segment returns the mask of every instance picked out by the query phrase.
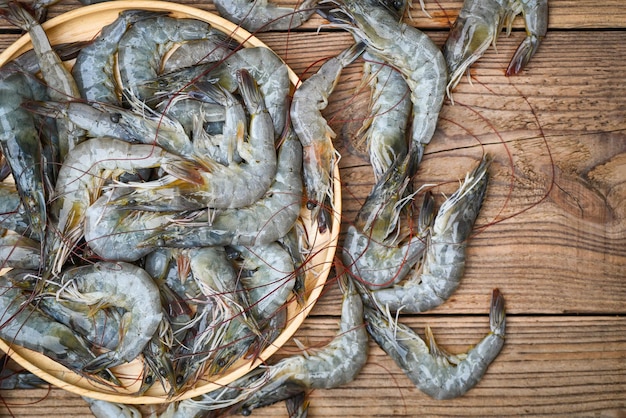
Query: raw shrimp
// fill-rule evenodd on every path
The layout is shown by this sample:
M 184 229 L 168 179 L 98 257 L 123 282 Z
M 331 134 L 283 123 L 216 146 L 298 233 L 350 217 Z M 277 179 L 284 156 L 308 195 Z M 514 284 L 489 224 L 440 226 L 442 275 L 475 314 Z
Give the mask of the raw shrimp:
M 23 109 L 21 105 L 25 100 L 42 99 L 45 94 L 45 89 L 29 75 L 21 73 L 15 66 L 8 65 L 0 69 L 0 94 L 2 98 L 0 105 L 0 146 L 3 155 L 9 165 L 33 235 L 39 240 L 43 240 L 45 226 L 47 222 L 46 191 L 43 173 L 42 147 L 37 126 L 33 117 L 27 110 Z
M 548 0 L 466 0 L 449 34 L 442 50 L 447 62 L 449 73 L 449 78 L 447 87 L 448 95 L 471 65 L 481 57 L 491 43 L 495 46 L 497 37 L 504 25 L 508 36 L 510 32 L 515 16 L 521 12 L 524 17 L 527 36 L 518 47 L 510 62 L 506 71 L 507 76 L 514 75 L 520 72 L 528 63 L 536 51 L 541 41 L 546 35 L 548 23 Z
M 228 39 L 224 33 L 212 27 L 209 23 L 195 19 L 177 18 L 166 16 L 158 16 L 158 17 L 140 20 L 127 29 L 118 44 L 118 65 L 122 87 L 129 90 L 133 95 L 141 100 L 146 100 L 152 97 L 156 92 L 143 82 L 155 78 L 159 74 L 163 57 L 176 43 L 193 40 L 204 39 Z
M 411 111 L 410 90 L 403 76 L 394 68 L 381 62 L 366 52 L 364 68 L 364 79 L 368 81 L 371 87 L 371 95 L 369 113 L 357 135 L 360 143 L 365 143 L 373 169 L 375 179 L 379 180 L 392 165 L 395 160 L 402 160 L 408 151 L 407 136 L 408 121 Z
M 41 353 L 72 370 L 80 373 L 84 366 L 96 356 L 89 350 L 89 344 L 70 328 L 51 319 L 29 303 L 27 297 L 22 292 L 18 286 L 20 275 L 28 275 L 28 272 L 12 270 L 0 276 L 0 338 L 11 344 L 15 344 Z
M 60 57 L 51 45 L 46 33 L 42 27 L 26 9 L 17 2 L 9 2 L 8 7 L 0 9 L 0 13 L 11 22 L 29 33 L 33 48 L 39 59 L 41 73 L 47 85 L 50 98 L 54 100 L 68 100 L 80 98 L 80 93 L 76 83 L 70 72 L 64 65 Z M 63 119 L 57 119 L 57 127 L 59 134 L 59 154 L 62 161 L 68 151 L 85 139 L 85 132 L 70 121 Z
M 232 54 L 237 49 L 242 48 L 241 44 L 232 38 L 216 38 L 193 40 L 182 43 L 171 53 L 163 64 L 162 73 L 166 74 L 173 71 L 202 63 L 216 63 L 222 61 Z
M 142 10 L 123 10 L 115 21 L 103 28 L 97 38 L 89 45 L 83 48 L 77 57 L 72 72 L 82 97 L 88 101 L 102 102 L 117 105 L 121 103 L 121 97 L 122 93 L 115 80 L 114 70 L 119 41 L 130 26 L 140 20 L 150 18 L 164 14 L 164 12 L 158 12 Z
M 134 360 L 143 350 L 157 329 L 162 318 L 161 302 L 158 288 L 150 276 L 142 269 L 134 265 L 122 262 L 100 262 L 95 264 L 73 268 L 64 272 L 61 279 L 62 286 L 57 293 L 57 297 L 91 305 L 100 305 L 113 306 L 124 309 L 121 331 L 123 334 L 119 345 L 113 350 L 100 355 L 83 366 L 83 370 L 91 373 L 98 372 L 117 365 Z
M 293 289 L 295 281 L 294 265 L 289 253 L 277 243 L 264 244 L 252 247 L 238 246 L 233 247 L 240 255 L 242 259 L 239 266 L 239 278 L 246 292 L 252 313 L 259 322 L 275 315 L 278 310 L 283 309 Z
M 40 243 L 26 237 L 14 234 L 8 234 L 0 238 L 0 268 L 10 268 L 30 269 L 34 270 L 39 268 L 41 261 L 41 247 Z
M 273 365 L 266 366 L 264 373 L 246 390 L 251 392 L 245 395 L 243 402 L 236 408 L 246 415 L 256 408 L 269 405 L 310 389 L 328 389 L 338 387 L 353 381 L 365 364 L 368 356 L 367 333 L 363 324 L 363 304 L 354 284 L 347 276 L 343 275 L 340 280 L 343 295 L 342 312 L 339 333 L 329 344 L 314 354 L 292 356 L 284 359 Z
M 141 412 L 136 408 L 132 406 L 124 404 L 95 399 L 84 396 L 81 398 L 87 402 L 92 413 L 97 418 L 142 418 Z
M 174 162 L 179 158 L 153 145 L 135 145 L 107 137 L 91 139 L 80 144 L 69 153 L 59 172 L 54 199 L 51 207 L 52 227 L 48 228 L 45 252 L 47 272 L 54 274 L 60 272 L 63 264 L 78 241 L 82 237 L 84 227 L 83 223 L 86 210 L 99 194 L 101 184 L 107 179 L 123 172 L 131 172 L 141 168 L 156 167 L 168 162 Z
M 379 304 L 392 312 L 423 312 L 434 308 L 445 302 L 457 288 L 463 275 L 465 263 L 465 249 L 483 201 L 488 181 L 488 170 L 492 159 L 486 155 L 474 170 L 468 174 L 458 190 L 449 197 L 441 206 L 428 235 L 426 250 L 420 271 L 405 282 L 390 288 L 373 290 L 372 294 Z
M 237 165 L 224 166 L 218 163 L 211 164 L 207 171 L 194 171 L 190 174 L 197 176 L 193 182 L 179 180 L 170 175 L 153 182 L 131 184 L 137 190 L 127 197 L 117 199 L 114 203 L 128 208 L 152 210 L 194 210 L 209 207 L 220 209 L 242 207 L 252 204 L 264 195 L 273 181 L 276 171 L 276 152 L 274 144 L 274 132 L 271 118 L 265 106 L 262 95 L 254 80 L 246 70 L 240 70 L 239 75 L 239 88 L 250 116 L 248 141 L 238 144 L 238 151 L 244 162 Z
M 427 35 L 415 28 L 399 21 L 395 13 L 391 13 L 385 5 L 377 0 L 324 0 L 320 3 L 330 7 L 329 18 L 337 22 L 338 26 L 346 29 L 351 32 L 358 38 L 366 42 L 370 53 L 378 57 L 402 73 L 411 91 L 412 113 L 412 140 L 417 148 L 418 162 L 422 159 L 424 148 L 430 141 L 434 133 L 444 98 L 447 79 L 446 63 L 440 50 Z
M 332 210 L 333 194 L 333 188 L 332 184 L 333 172 L 339 158 L 332 142 L 335 135 L 321 112 L 328 105 L 328 98 L 336 86 L 343 68 L 353 62 L 364 50 L 364 44 L 354 44 L 336 56 L 325 62 L 318 71 L 300 85 L 294 93 L 290 113 L 293 127 L 303 147 L 303 179 L 308 201 L 307 206 L 312 212 L 312 220 L 317 221 L 320 232 L 324 232 L 329 228 L 332 217 L 328 211 Z
M 396 161 L 387 172 L 376 184 L 357 215 L 354 225 L 349 225 L 343 246 L 343 261 L 352 274 L 368 286 L 374 288 L 385 287 L 402 280 L 419 259 L 425 248 L 425 240 L 424 231 L 419 231 L 405 242 L 401 236 L 399 223 L 402 208 L 411 202 L 412 196 L 404 197 L 405 192 L 410 180 L 408 174 L 411 170 L 416 158 L 409 153 L 402 161 Z M 424 217 L 432 210 L 429 199 L 425 199 L 420 215 Z
M 368 332 L 378 344 L 396 363 L 419 389 L 435 399 L 452 399 L 460 396 L 476 385 L 503 347 L 506 323 L 504 307 L 504 298 L 498 290 L 493 290 L 490 308 L 490 333 L 465 354 L 452 355 L 437 346 L 429 327 L 426 328 L 426 343 L 412 329 L 402 324 L 396 323 L 378 309 L 367 306 L 364 311 Z
M 24 209 L 14 183 L 2 183 L 0 185 L 0 228 L 13 231 L 20 235 L 25 234 L 29 227 L 28 215 Z
M 280 7 L 268 2 L 268 0 L 214 0 L 214 3 L 221 15 L 229 20 L 238 24 L 250 32 L 267 31 L 287 30 L 295 28 L 303 24 L 315 12 L 317 4 L 319 0 L 303 0 L 296 8 Z
M 302 154 L 301 145 L 293 135 L 289 135 L 278 150 L 277 172 L 274 181 L 265 196 L 250 206 L 237 209 L 227 209 L 211 215 L 210 210 L 196 212 L 195 216 L 173 221 L 154 231 L 148 231 L 149 238 L 140 243 L 132 241 L 131 245 L 150 248 L 155 246 L 176 247 L 180 248 L 213 245 L 261 245 L 271 243 L 286 235 L 298 218 L 302 204 Z

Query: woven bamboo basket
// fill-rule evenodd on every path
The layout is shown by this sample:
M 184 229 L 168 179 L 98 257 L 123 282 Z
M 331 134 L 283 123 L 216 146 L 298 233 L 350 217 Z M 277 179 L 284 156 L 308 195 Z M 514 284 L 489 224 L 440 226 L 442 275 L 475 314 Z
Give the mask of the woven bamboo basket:
M 20 365 L 53 385 L 77 394 L 107 401 L 131 404 L 156 404 L 191 398 L 214 390 L 239 378 L 272 356 L 298 329 L 318 299 L 331 269 L 339 234 L 341 207 L 341 193 L 338 168 L 334 170 L 334 209 L 332 227 L 322 235 L 316 225 L 312 223 L 304 206 L 301 213 L 312 247 L 306 268 L 306 285 L 305 302 L 300 307 L 294 299 L 287 308 L 288 315 L 287 325 L 277 339 L 253 360 L 239 360 L 224 372 L 218 375 L 204 377 L 195 386 L 171 399 L 157 383 L 141 397 L 135 394 L 139 387 L 142 370 L 141 362 L 135 361 L 112 369 L 123 383 L 121 387 L 96 383 L 68 369 L 43 355 L 0 339 L 0 348 Z M 172 16 L 203 20 L 230 35 L 246 47 L 267 47 L 264 43 L 236 25 L 214 14 L 181 4 L 157 1 L 130 1 L 120 0 L 82 7 L 53 18 L 43 24 L 52 44 L 93 39 L 104 26 L 115 20 L 121 11 L 129 9 L 141 9 L 159 11 L 169 11 Z M 32 48 L 29 36 L 25 34 L 0 55 L 0 66 Z M 295 89 L 299 80 L 297 75 L 289 68 L 290 79 Z

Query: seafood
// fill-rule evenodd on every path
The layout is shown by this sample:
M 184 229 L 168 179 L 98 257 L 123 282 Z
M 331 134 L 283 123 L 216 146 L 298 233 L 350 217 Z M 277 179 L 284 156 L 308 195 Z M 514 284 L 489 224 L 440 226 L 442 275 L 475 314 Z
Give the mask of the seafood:
M 25 269 L 36 269 L 40 266 L 41 258 L 41 247 L 40 243 L 26 237 L 14 234 L 10 234 L 0 237 L 0 268 L 8 268 L 6 267 Z
M 121 12 L 116 20 L 103 28 L 98 36 L 92 43 L 81 50 L 72 69 L 72 73 L 82 97 L 88 101 L 112 104 L 120 104 L 122 93 L 117 85 L 114 74 L 115 62 L 119 42 L 124 34 L 131 25 L 140 20 L 162 15 L 162 12 L 154 12 L 142 10 L 126 10 Z
M 142 243 L 124 239 L 132 246 L 151 248 L 158 246 L 183 248 L 188 247 L 214 245 L 261 245 L 273 242 L 286 235 L 297 220 L 302 203 L 302 180 L 301 175 L 302 153 L 300 144 L 293 135 L 289 135 L 279 149 L 276 175 L 272 184 L 265 196 L 251 205 L 241 208 L 223 210 L 212 215 L 209 210 L 199 212 L 184 219 L 175 219 L 163 227 L 146 231 L 147 238 Z M 152 226 L 143 227 L 143 222 L 141 229 L 148 229 Z M 107 236 L 107 231 L 100 236 Z
M 239 75 L 239 88 L 250 116 L 248 141 L 238 144 L 237 150 L 244 161 L 240 164 L 225 166 L 218 163 L 211 164 L 208 170 L 190 173 L 195 176 L 194 182 L 182 181 L 171 175 L 152 182 L 131 184 L 137 190 L 127 197 L 117 199 L 114 203 L 129 208 L 151 210 L 194 210 L 209 207 L 220 209 L 243 207 L 253 203 L 263 196 L 271 184 L 276 172 L 276 153 L 274 143 L 274 132 L 271 118 L 265 106 L 262 95 L 254 80 L 246 70 L 240 70 Z
M 316 6 L 319 0 L 302 0 L 295 9 L 286 7 L 281 7 L 268 2 L 268 0 L 215 0 L 214 3 L 221 15 L 229 20 L 238 24 L 250 32 L 265 31 L 288 30 L 298 27 L 303 24 L 315 11 Z
M 425 147 L 430 141 L 434 133 L 444 98 L 447 79 L 446 63 L 440 50 L 427 35 L 413 27 L 398 21 L 397 15 L 393 13 L 378 0 L 324 0 L 319 4 L 327 10 L 326 14 L 338 26 L 352 32 L 354 36 L 366 43 L 370 54 L 378 57 L 402 73 L 411 91 L 412 113 L 412 141 L 417 148 L 417 160 L 421 161 Z
M 329 212 L 332 208 L 333 192 L 332 182 L 334 169 L 339 158 L 331 140 L 336 136 L 321 113 L 328 103 L 328 98 L 336 86 L 343 68 L 353 62 L 364 50 L 364 44 L 354 44 L 336 56 L 325 62 L 318 71 L 300 85 L 294 93 L 290 113 L 293 127 L 303 147 L 303 178 L 308 201 L 307 206 L 312 212 L 312 219 L 317 221 L 320 232 L 324 232 L 329 228 L 332 217 Z
M 40 62 L 41 73 L 48 86 L 48 92 L 52 100 L 67 100 L 80 98 L 80 92 L 70 72 L 64 65 L 61 59 L 50 43 L 45 31 L 29 12 L 17 2 L 9 2 L 7 8 L 0 9 L 0 13 L 11 22 L 29 33 L 34 50 Z M 69 121 L 60 118 L 56 123 L 59 131 L 59 154 L 61 159 L 75 146 L 85 138 L 85 132 Z
M 176 43 L 194 40 L 215 38 L 220 39 L 227 39 L 226 35 L 206 22 L 194 19 L 175 18 L 167 16 L 158 16 L 153 18 L 143 19 L 136 22 L 125 31 L 118 44 L 118 52 L 117 57 L 122 89 L 128 89 L 134 97 L 144 100 L 152 98 L 157 91 L 152 90 L 144 81 L 156 78 L 159 72 L 163 57 Z
M 26 212 L 21 202 L 15 186 L 16 184 L 0 182 L 0 228 L 11 230 L 19 234 L 25 234 L 29 227 L 29 223 Z
M 465 354 L 452 355 L 439 348 L 434 339 L 430 328 L 426 327 L 426 343 L 410 327 L 395 322 L 379 310 L 366 303 L 364 313 L 368 332 L 382 349 L 393 359 L 409 378 L 421 391 L 436 399 L 451 399 L 461 396 L 478 383 L 491 363 L 499 353 L 504 344 L 506 324 L 503 295 L 495 288 L 491 300 L 489 318 L 491 332 Z
M 448 96 L 471 65 L 482 56 L 491 43 L 495 46 L 497 37 L 503 26 L 506 27 L 507 36 L 510 33 L 515 16 L 521 12 L 524 18 L 527 35 L 518 47 L 511 60 L 506 71 L 507 76 L 514 75 L 520 72 L 528 63 L 536 51 L 547 32 L 548 20 L 548 0 L 466 0 L 449 34 L 443 49 L 449 72 L 449 78 L 447 88 Z
M 91 305 L 103 305 L 114 306 L 125 310 L 122 319 L 123 338 L 120 339 L 120 344 L 113 350 L 100 355 L 83 365 L 83 370 L 90 373 L 96 373 L 103 370 L 135 359 L 142 351 L 157 329 L 162 318 L 159 290 L 150 276 L 142 269 L 134 265 L 122 262 L 101 262 L 91 265 L 77 267 L 64 271 L 61 280 L 62 285 L 57 294 L 60 299 L 67 299 Z
M 133 145 L 112 138 L 100 137 L 91 139 L 80 144 L 69 153 L 60 170 L 51 207 L 51 216 L 54 222 L 53 227 L 47 229 L 45 254 L 47 258 L 45 262 L 46 271 L 53 274 L 58 273 L 78 240 L 82 237 L 84 228 L 83 224 L 85 213 L 104 180 L 124 172 L 132 172 L 138 169 L 161 166 L 169 161 L 174 161 L 178 158 L 157 147 L 150 145 Z
M 95 399 L 84 396 L 82 398 L 88 403 L 91 411 L 96 418 L 142 418 L 141 412 L 133 406 Z
M 371 96 L 369 113 L 357 135 L 360 142 L 366 144 L 375 179 L 380 179 L 396 160 L 402 160 L 408 151 L 407 134 L 408 122 L 411 111 L 410 91 L 406 82 L 401 74 L 391 66 L 385 64 L 375 57 L 366 52 L 364 56 L 364 79 L 368 81 L 371 87 Z
M 468 174 L 458 190 L 443 203 L 430 228 L 420 272 L 410 277 L 404 282 L 389 288 L 377 289 L 372 292 L 373 296 L 380 305 L 393 312 L 421 312 L 432 309 L 446 301 L 458 286 L 463 275 L 465 263 L 465 251 L 466 245 L 484 198 L 488 180 L 488 169 L 491 163 L 491 157 L 485 156 L 475 169 Z
M 375 185 L 358 213 L 354 224 L 349 226 L 344 240 L 342 257 L 345 265 L 352 274 L 371 288 L 387 287 L 402 280 L 420 258 L 426 245 L 423 229 L 405 241 L 400 234 L 400 216 L 402 208 L 411 202 L 412 196 L 404 197 L 405 192 L 410 180 L 408 174 L 411 170 L 416 158 L 408 153 L 402 161 L 396 160 L 390 169 Z M 426 217 L 431 208 L 431 202 L 426 198 L 420 215 Z

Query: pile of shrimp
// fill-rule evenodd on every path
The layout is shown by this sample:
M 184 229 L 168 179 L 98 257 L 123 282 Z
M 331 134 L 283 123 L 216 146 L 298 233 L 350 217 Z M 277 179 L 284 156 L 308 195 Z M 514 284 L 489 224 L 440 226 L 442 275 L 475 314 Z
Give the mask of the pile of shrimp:
M 298 214 L 303 204 L 320 233 L 332 224 L 334 173 L 340 157 L 333 145 L 335 134 L 322 114 L 344 68 L 362 57 L 372 93 L 369 114 L 357 135 L 368 150 L 376 183 L 346 233 L 335 271 L 343 296 L 340 332 L 327 346 L 312 354 L 291 356 L 255 369 L 227 386 L 189 400 L 170 403 L 159 417 L 188 417 L 250 412 L 285 399 L 292 416 L 307 416 L 307 390 L 340 386 L 353 380 L 367 361 L 367 341 L 370 336 L 423 392 L 439 400 L 460 397 L 477 384 L 504 345 L 506 323 L 503 294 L 493 288 L 489 311 L 490 333 L 466 353 L 453 355 L 439 347 L 427 326 L 424 339 L 397 319 L 399 314 L 423 312 L 441 305 L 455 292 L 463 276 L 467 243 L 488 190 L 491 156 L 485 154 L 461 181 L 458 189 L 436 210 L 433 196 L 426 191 L 416 224 L 410 206 L 421 190 L 412 190 L 414 177 L 436 129 L 441 107 L 470 65 L 494 42 L 503 26 L 510 30 L 514 16 L 523 13 L 528 34 L 511 61 L 506 76 L 521 72 L 536 51 L 547 30 L 547 0 L 467 0 L 442 50 L 425 34 L 402 21 L 409 2 L 386 0 L 305 0 L 294 10 L 261 0 L 213 0 L 220 14 L 250 31 L 293 29 L 316 11 L 334 27 L 347 30 L 356 41 L 301 84 L 288 102 L 290 84 L 283 62 L 267 49 L 241 48 L 223 33 L 184 27 L 182 22 L 157 12 L 125 11 L 89 45 L 51 48 L 36 31 L 37 24 L 20 26 L 43 42 L 35 43 L 36 63 L 25 72 L 6 65 L 1 76 L 15 98 L 13 115 L 50 128 L 38 155 L 28 155 L 30 163 L 12 166 L 6 144 L 2 148 L 17 184 L 10 191 L 14 213 L 3 262 L 14 269 L 5 274 L 5 315 L 42 318 L 62 305 L 55 324 L 91 322 L 81 335 L 72 335 L 72 368 L 114 383 L 116 378 L 109 368 L 142 355 L 145 363 L 141 393 L 157 380 L 173 395 L 196 383 L 202 375 L 217 373 L 272 341 L 285 323 L 281 308 L 289 298 L 301 299 L 303 254 L 307 254 Z M 136 408 L 86 398 L 96 416 L 142 416 Z M 46 71 L 79 49 L 71 75 Z M 116 324 L 104 352 L 83 357 L 110 328 L 108 321 Z M 108 275 L 126 277 L 125 284 L 109 284 L 124 298 L 103 298 Z M 22 343 L 19 333 L 7 325 L 3 338 Z M 15 22 L 18 9 L 11 5 L 4 15 Z M 153 34 L 137 40 L 149 26 Z M 45 84 L 31 75 L 40 70 Z M 136 310 L 142 320 L 132 322 Z

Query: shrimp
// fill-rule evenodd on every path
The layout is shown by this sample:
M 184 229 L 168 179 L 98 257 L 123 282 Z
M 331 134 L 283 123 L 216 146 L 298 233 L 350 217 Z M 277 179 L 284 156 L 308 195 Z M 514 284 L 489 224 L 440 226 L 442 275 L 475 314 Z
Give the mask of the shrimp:
M 247 294 L 252 314 L 256 317 L 258 322 L 274 315 L 284 307 L 292 291 L 295 282 L 294 265 L 290 254 L 277 243 L 272 243 L 266 245 L 253 247 L 237 246 L 233 247 L 240 255 L 242 259 L 239 269 L 240 280 Z
M 341 275 L 340 282 L 343 293 L 342 312 L 339 333 L 329 344 L 314 354 L 292 356 L 284 359 L 273 365 L 267 366 L 261 376 L 255 379 L 255 383 L 250 385 L 244 392 L 243 401 L 236 407 L 245 415 L 249 415 L 253 409 L 271 404 L 283 400 L 310 389 L 330 389 L 346 384 L 354 380 L 366 362 L 368 354 L 367 333 L 363 324 L 363 306 L 355 285 L 346 275 Z
M 221 62 L 229 56 L 236 50 L 242 48 L 242 45 L 234 39 L 229 37 L 220 38 L 219 37 L 205 39 L 193 40 L 185 42 L 178 46 L 167 58 L 162 67 L 162 73 L 165 74 L 187 67 L 203 63 L 214 63 Z
M 24 347 L 40 353 L 76 372 L 81 373 L 84 366 L 95 356 L 91 351 L 87 342 L 70 328 L 49 318 L 34 306 L 28 303 L 28 299 L 17 286 L 22 276 L 32 274 L 26 271 L 11 270 L 0 277 L 0 338 L 10 343 Z
M 453 26 L 443 47 L 443 53 L 447 62 L 449 77 L 447 88 L 448 96 L 471 65 L 481 57 L 491 43 L 495 46 L 497 37 L 504 25 L 508 34 L 510 33 L 515 16 L 521 12 L 524 17 L 527 36 L 518 47 L 511 60 L 506 71 L 507 76 L 514 75 L 520 72 L 528 63 L 537 50 L 540 43 L 547 33 L 548 19 L 548 0 L 466 0 Z
M 402 160 L 408 151 L 407 136 L 407 125 L 411 111 L 410 90 L 402 75 L 394 68 L 381 62 L 366 52 L 364 68 L 364 79 L 368 80 L 371 87 L 371 96 L 369 113 L 357 135 L 362 143 L 366 144 L 375 179 L 379 180 L 392 165 L 395 160 Z
M 0 105 L 0 149 L 10 168 L 29 224 L 34 237 L 43 241 L 45 227 L 48 216 L 46 203 L 47 199 L 43 171 L 42 147 L 37 126 L 33 117 L 29 112 L 21 107 L 22 102 L 31 99 L 42 99 L 46 93 L 42 86 L 31 77 L 12 65 L 0 68 L 0 94 L 2 98 Z
M 506 323 L 504 307 L 504 299 L 498 289 L 493 289 L 490 307 L 490 333 L 466 353 L 457 355 L 452 355 L 439 348 L 434 339 L 430 328 L 426 327 L 426 343 L 406 325 L 395 323 L 379 310 L 366 305 L 364 312 L 368 332 L 382 349 L 390 356 L 416 386 L 423 392 L 436 399 L 451 399 L 461 396 L 477 384 L 503 347 Z
M 412 113 L 412 134 L 411 139 L 417 148 L 418 162 L 422 159 L 424 148 L 430 141 L 434 133 L 444 98 L 447 79 L 446 63 L 440 50 L 427 35 L 415 28 L 399 21 L 396 14 L 392 12 L 378 0 L 322 0 L 324 7 L 332 9 L 328 12 L 330 19 L 336 21 L 338 26 L 352 32 L 354 36 L 366 42 L 369 52 L 400 71 L 404 77 L 411 91 Z
M 390 285 L 402 280 L 419 259 L 425 248 L 425 243 L 423 230 L 404 243 L 399 230 L 400 211 L 411 201 L 412 196 L 405 197 L 404 193 L 411 179 L 407 176 L 415 162 L 415 155 L 409 154 L 401 161 L 396 161 L 387 172 L 376 184 L 357 215 L 354 225 L 350 225 L 344 240 L 342 256 L 344 263 L 354 276 L 373 288 Z M 430 201 L 426 198 L 420 216 L 424 216 L 431 210 Z
M 0 371 L 0 390 L 31 389 L 44 389 L 49 387 L 49 383 L 30 372 L 25 370 L 13 370 L 7 367 L 6 366 L 6 359 L 2 358 L 0 361 L 2 361 L 2 368 Z
M 21 203 L 19 195 L 16 189 L 15 184 L 0 182 L 0 228 L 1 228 L 13 231 L 21 235 L 25 234 L 29 227 L 29 222 L 28 217 L 23 205 Z
M 165 13 L 142 10 L 123 10 L 119 15 L 117 19 L 103 28 L 98 36 L 92 43 L 81 50 L 72 69 L 72 73 L 82 97 L 88 101 L 121 105 L 121 92 L 115 80 L 114 70 L 119 41 L 131 25 L 143 19 L 151 18 Z
M 143 418 L 141 412 L 136 408 L 132 406 L 124 404 L 95 399 L 84 396 L 81 398 L 86 401 L 89 405 L 90 410 L 96 418 Z
M 9 234 L 0 238 L 0 268 L 8 268 L 6 267 L 25 269 L 35 269 L 39 268 L 41 261 L 41 247 L 40 243 L 26 237 L 14 234 Z
M 264 195 L 273 181 L 276 171 L 276 152 L 274 144 L 274 132 L 271 118 L 267 110 L 261 93 L 254 80 L 246 70 L 240 70 L 239 75 L 240 90 L 250 116 L 248 141 L 240 143 L 237 148 L 244 162 L 237 165 L 224 166 L 218 163 L 211 164 L 208 171 L 192 172 L 196 176 L 194 183 L 178 180 L 172 175 L 164 177 L 154 182 L 130 184 L 137 190 L 127 197 L 118 198 L 114 203 L 129 208 L 151 210 L 194 210 L 210 207 L 221 209 L 242 207 L 252 204 Z
M 430 230 L 420 274 L 416 274 L 405 282 L 389 288 L 373 290 L 372 294 L 378 303 L 393 312 L 422 312 L 437 307 L 448 299 L 458 286 L 463 275 L 465 263 L 465 250 L 468 239 L 483 202 L 488 181 L 488 169 L 492 160 L 487 155 L 474 170 L 468 174 L 458 190 L 443 203 Z
M 179 158 L 153 145 L 134 145 L 110 138 L 101 137 L 91 139 L 80 144 L 69 153 L 60 170 L 55 190 L 55 196 L 51 206 L 51 216 L 54 221 L 53 227 L 47 230 L 45 251 L 46 257 L 46 271 L 55 275 L 60 271 L 69 254 L 83 234 L 85 212 L 97 195 L 104 180 L 122 172 L 133 171 L 141 168 L 156 167 L 170 161 L 175 161 Z
M 268 2 L 268 0 L 214 0 L 214 3 L 221 15 L 229 20 L 238 24 L 250 32 L 266 31 L 289 30 L 302 25 L 315 12 L 317 4 L 319 0 L 303 0 L 295 9 L 286 7 L 280 7 Z
M 62 285 L 57 294 L 60 299 L 67 299 L 91 305 L 101 305 L 114 306 L 125 310 L 122 320 L 123 335 L 118 346 L 113 350 L 100 355 L 83 366 L 83 370 L 90 373 L 95 373 L 123 363 L 132 361 L 141 353 L 156 331 L 162 318 L 162 313 L 159 292 L 158 288 L 150 276 L 142 269 L 134 265 L 122 262 L 100 262 L 95 264 L 73 268 L 65 271 L 62 276 L 61 281 Z
M 143 82 L 156 78 L 161 68 L 161 62 L 166 52 L 170 50 L 176 43 L 202 39 L 227 39 L 227 35 L 212 27 L 209 23 L 195 19 L 177 18 L 166 16 L 159 16 L 152 18 L 140 20 L 127 29 L 121 38 L 118 45 L 118 65 L 121 83 L 124 89 L 128 89 L 133 95 L 141 100 L 146 100 L 152 97 L 156 92 Z
M 52 102 L 54 101 L 38 102 L 31 101 L 25 104 L 25 108 L 32 112 L 45 116 L 68 119 L 85 131 L 92 137 L 99 137 L 106 136 L 134 143 L 155 144 L 169 152 L 191 159 L 194 157 L 194 148 L 191 141 L 180 122 L 153 110 L 134 98 L 127 96 L 131 105 L 132 109 L 126 109 L 116 106 L 103 103 L 87 103 L 76 101 Z
M 131 246 L 152 248 L 159 246 L 180 248 L 213 245 L 264 245 L 284 237 L 293 226 L 298 218 L 302 204 L 302 152 L 300 144 L 293 134 L 287 137 L 279 149 L 276 175 L 272 184 L 264 197 L 251 205 L 237 209 L 226 209 L 211 216 L 210 210 L 201 211 L 182 219 L 175 219 L 161 227 L 145 232 L 150 237 L 141 242 L 130 241 Z
M 34 50 L 40 62 L 41 73 L 48 87 L 48 93 L 53 100 L 67 100 L 80 98 L 80 92 L 75 81 L 70 72 L 64 65 L 61 59 L 50 43 L 45 31 L 29 12 L 17 2 L 9 2 L 7 8 L 0 8 L 0 13 L 11 22 L 29 33 Z M 62 161 L 69 150 L 85 139 L 85 132 L 70 121 L 59 119 L 56 126 L 59 131 L 59 154 Z
M 331 140 L 336 136 L 321 113 L 328 103 L 328 98 L 336 86 L 343 68 L 353 62 L 364 50 L 364 44 L 354 44 L 336 56 L 325 62 L 316 73 L 302 83 L 294 93 L 290 113 L 293 127 L 303 147 L 303 172 L 304 184 L 308 199 L 307 206 L 312 212 L 312 220 L 317 221 L 320 232 L 324 232 L 330 227 L 331 217 L 328 211 L 333 201 L 333 189 L 332 185 L 333 171 L 338 162 L 339 157 Z

